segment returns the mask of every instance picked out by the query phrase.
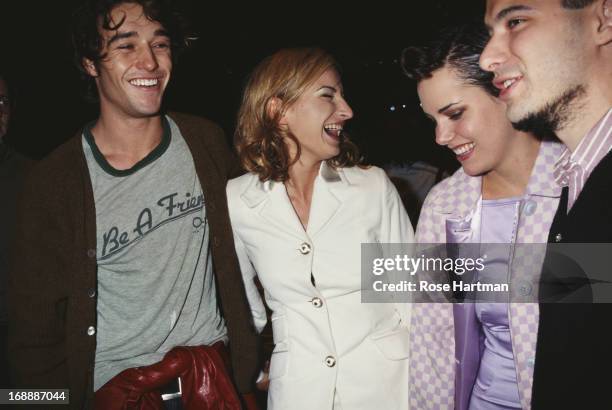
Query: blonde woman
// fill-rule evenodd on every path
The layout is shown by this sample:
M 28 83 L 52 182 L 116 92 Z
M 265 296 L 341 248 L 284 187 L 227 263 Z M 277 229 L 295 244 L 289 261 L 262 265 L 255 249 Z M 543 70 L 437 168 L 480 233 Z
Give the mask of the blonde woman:
M 236 143 L 241 162 L 249 173 L 229 182 L 227 189 L 229 209 L 236 247 L 245 280 L 258 276 L 265 290 L 266 301 L 272 312 L 272 324 L 275 346 L 271 359 L 268 409 L 406 409 L 408 405 L 408 304 L 361 303 L 361 243 L 413 242 L 413 229 L 396 191 L 382 169 L 361 166 L 356 147 L 347 139 L 343 129 L 354 114 L 345 99 L 336 63 L 329 54 L 319 49 L 285 49 L 267 58 L 255 68 L 246 87 L 238 117 Z M 265 324 L 265 313 L 257 295 L 249 295 L 257 326 Z

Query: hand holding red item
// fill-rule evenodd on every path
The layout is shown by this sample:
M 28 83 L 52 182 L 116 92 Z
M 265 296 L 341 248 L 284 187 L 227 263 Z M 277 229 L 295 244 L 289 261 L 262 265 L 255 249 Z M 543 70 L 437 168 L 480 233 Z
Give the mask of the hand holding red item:
M 182 391 L 181 400 L 185 410 L 241 410 L 240 400 L 229 377 L 225 361 L 227 355 L 224 344 L 220 342 L 212 346 L 176 347 L 167 353 L 161 361 L 152 365 L 128 369 L 120 373 L 98 390 L 95 395 L 95 408 L 101 410 L 161 410 L 165 408 L 158 390 L 178 377 L 181 379 Z

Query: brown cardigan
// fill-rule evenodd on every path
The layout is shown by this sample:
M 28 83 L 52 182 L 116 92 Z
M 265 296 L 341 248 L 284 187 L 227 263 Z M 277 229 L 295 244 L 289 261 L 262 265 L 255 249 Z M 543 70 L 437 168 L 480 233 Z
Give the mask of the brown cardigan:
M 92 408 L 94 363 L 96 344 L 95 330 L 96 324 L 97 279 L 95 207 L 92 187 L 79 133 L 35 166 L 27 177 L 18 217 L 14 264 L 9 280 L 9 356 L 16 386 L 24 388 L 70 388 L 70 408 Z M 236 256 L 228 212 L 225 190 L 227 179 L 237 175 L 237 162 L 228 149 L 221 128 L 206 120 L 183 114 L 170 114 L 178 126 L 191 152 L 207 203 L 213 261 L 222 312 L 227 324 L 235 383 L 241 393 L 248 392 L 252 386 L 257 366 L 257 337 L 254 329 Z

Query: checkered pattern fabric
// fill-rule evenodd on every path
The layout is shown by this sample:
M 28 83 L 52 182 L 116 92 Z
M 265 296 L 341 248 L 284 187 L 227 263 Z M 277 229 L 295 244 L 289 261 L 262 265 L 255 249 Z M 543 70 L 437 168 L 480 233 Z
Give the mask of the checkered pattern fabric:
M 454 406 L 454 389 L 455 367 L 453 315 L 452 303 L 423 303 L 413 306 L 411 337 L 410 382 L 410 407 L 419 410 L 452 410 Z M 559 143 L 542 142 L 521 206 L 515 250 L 512 261 L 511 272 L 512 300 L 536 301 L 537 285 L 546 245 L 523 245 L 528 244 L 543 244 L 547 242 L 548 231 L 557 208 L 561 188 L 555 183 L 553 173 L 554 166 L 563 149 Z M 433 188 L 424 203 L 418 223 L 416 237 L 418 243 L 446 243 L 446 219 L 451 218 L 467 218 L 475 211 L 481 192 L 481 177 L 469 177 L 460 168 L 453 176 L 441 182 Z M 517 378 L 522 407 L 528 410 L 530 406 L 539 314 L 538 303 L 511 303 L 509 311 L 513 350 L 517 371 Z
M 411 348 L 409 384 L 409 393 L 410 409 L 452 410 L 454 399 L 454 333 L 452 303 L 420 303 L 413 306 L 412 315 L 412 324 L 410 338 Z

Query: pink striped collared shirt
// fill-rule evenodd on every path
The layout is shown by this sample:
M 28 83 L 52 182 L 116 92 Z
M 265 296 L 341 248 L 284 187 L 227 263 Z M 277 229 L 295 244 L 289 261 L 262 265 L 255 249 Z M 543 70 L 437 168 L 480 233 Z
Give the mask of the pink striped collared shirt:
M 593 170 L 612 148 L 612 107 L 607 112 L 586 135 L 579 144 L 573 153 L 567 149 L 563 152 L 554 168 L 555 181 L 562 187 L 568 186 L 569 190 L 567 211 L 569 212 L 580 193 Z

